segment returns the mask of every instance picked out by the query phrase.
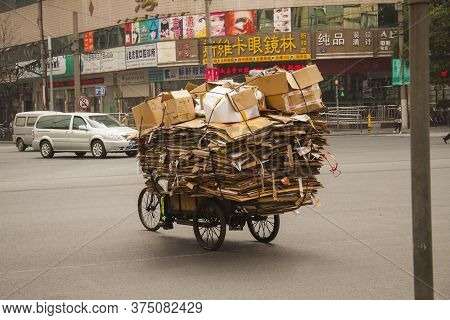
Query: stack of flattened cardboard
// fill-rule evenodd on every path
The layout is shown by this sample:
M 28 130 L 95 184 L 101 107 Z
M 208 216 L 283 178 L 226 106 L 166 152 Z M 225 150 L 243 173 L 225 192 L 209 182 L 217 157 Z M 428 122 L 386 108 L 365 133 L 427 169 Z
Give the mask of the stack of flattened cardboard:
M 193 108 L 187 98 L 186 92 L 178 94 L 164 94 L 137 107 L 133 112 L 137 123 L 142 125 L 138 160 L 146 178 L 157 176 L 160 189 L 170 194 L 191 198 L 200 197 L 213 197 L 230 200 L 251 213 L 266 215 L 285 213 L 313 203 L 317 190 L 323 186 L 317 179 L 322 165 L 323 149 L 327 142 L 323 135 L 327 131 L 326 124 L 317 111 L 322 105 L 318 83 L 322 78 L 315 66 L 304 74 L 280 72 L 254 79 L 249 79 L 248 84 L 233 91 L 204 86 L 198 89 L 205 104 L 206 118 L 195 118 L 191 115 Z M 250 86 L 254 86 L 266 96 L 266 103 L 275 110 L 248 113 L 249 108 L 255 110 L 257 101 Z M 166 119 L 167 108 L 177 109 L 181 104 L 183 108 L 181 114 L 189 116 L 189 121 L 178 121 L 181 112 L 172 111 L 175 117 Z M 265 77 L 281 77 L 276 82 L 268 86 Z M 244 121 L 229 123 L 228 117 L 235 119 L 239 114 Z M 283 108 L 275 107 L 277 99 L 284 104 Z M 214 113 L 221 121 L 211 122 Z M 272 90 L 280 81 L 282 89 Z M 296 100 L 300 93 L 302 101 Z M 148 181 L 147 185 L 152 188 L 153 184 Z

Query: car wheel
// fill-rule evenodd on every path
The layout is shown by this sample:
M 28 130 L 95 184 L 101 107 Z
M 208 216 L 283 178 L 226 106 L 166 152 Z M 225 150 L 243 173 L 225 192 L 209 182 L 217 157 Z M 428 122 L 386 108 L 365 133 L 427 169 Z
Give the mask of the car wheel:
M 94 140 L 92 143 L 91 147 L 91 151 L 94 158 L 105 158 L 107 154 L 106 149 L 102 141 L 98 140 Z
M 17 149 L 21 152 L 24 152 L 25 151 L 27 147 L 24 142 L 21 138 L 19 138 L 16 143 L 16 145 Z
M 136 157 L 137 155 L 137 151 L 127 151 L 125 152 L 127 156 L 132 157 Z
M 52 158 L 54 155 L 54 151 L 50 142 L 45 140 L 46 141 L 41 142 L 40 148 L 41 154 L 43 158 Z
M 81 158 L 83 158 L 86 154 L 86 152 L 75 152 L 76 157 Z

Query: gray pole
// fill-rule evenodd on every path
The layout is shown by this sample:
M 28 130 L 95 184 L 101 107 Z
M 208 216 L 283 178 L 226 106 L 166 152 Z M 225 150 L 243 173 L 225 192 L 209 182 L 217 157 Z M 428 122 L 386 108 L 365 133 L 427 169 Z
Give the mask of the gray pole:
M 52 111 L 54 111 L 54 103 L 53 84 L 53 63 L 52 48 L 51 37 L 48 37 L 48 49 L 49 53 L 50 69 L 50 108 L 48 108 Z
M 40 33 L 40 56 L 41 54 L 40 61 L 41 66 L 42 86 L 42 104 L 43 110 L 47 110 L 48 103 L 47 102 L 47 65 L 46 52 L 44 35 L 43 16 L 43 7 L 42 0 L 39 0 L 38 9 L 38 17 Z
M 74 63 L 74 80 L 75 98 L 75 102 L 74 111 L 76 111 L 77 106 L 79 98 L 81 97 L 81 91 L 80 68 L 80 57 L 79 44 L 78 21 L 78 14 L 75 10 L 73 13 L 73 35 L 74 39 L 73 43 Z
M 206 36 L 207 56 L 207 68 L 213 68 L 212 46 L 211 37 L 211 29 L 210 12 L 210 8 L 211 0 L 205 0 L 205 10 L 206 30 Z
M 411 76 L 410 92 L 411 98 L 411 166 L 412 201 L 413 243 L 415 299 L 434 299 L 433 284 L 432 232 L 431 216 L 430 157 L 429 123 L 430 119 L 429 104 L 429 0 L 409 0 L 409 44 Z
M 335 82 L 335 87 L 336 105 L 337 123 L 337 129 L 341 128 L 340 127 L 340 119 L 339 102 L 339 94 L 338 90 L 339 80 L 336 79 Z
M 405 63 L 403 55 L 404 47 L 404 37 L 403 14 L 403 2 L 397 2 L 396 5 L 396 9 L 398 13 L 398 30 L 399 52 L 399 57 L 401 61 L 401 74 L 402 84 L 400 87 L 400 93 L 401 113 L 402 127 L 401 131 L 404 131 L 408 129 L 408 115 L 407 98 L 406 87 L 404 83 L 404 75 Z

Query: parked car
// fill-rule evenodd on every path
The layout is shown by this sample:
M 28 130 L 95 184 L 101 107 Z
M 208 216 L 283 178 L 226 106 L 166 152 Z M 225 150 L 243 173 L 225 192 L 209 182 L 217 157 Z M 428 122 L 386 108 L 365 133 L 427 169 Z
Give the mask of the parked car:
M 13 140 L 16 144 L 17 149 L 21 152 L 25 151 L 28 147 L 32 145 L 33 138 L 32 137 L 32 133 L 35 123 L 39 116 L 44 115 L 58 114 L 58 112 L 46 111 L 37 111 L 33 112 L 24 112 L 16 114 L 13 124 Z
M 116 120 L 107 114 L 95 113 L 63 113 L 65 114 L 46 115 L 40 116 L 37 121 L 33 130 L 33 140 L 32 145 L 35 150 L 40 150 L 41 154 L 44 158 L 52 158 L 56 152 L 74 152 L 77 157 L 84 157 L 86 153 L 90 151 L 95 158 L 105 158 L 108 153 L 114 153 L 123 152 L 132 157 L 137 155 L 136 145 L 128 139 L 137 134 L 137 130 L 123 126 Z

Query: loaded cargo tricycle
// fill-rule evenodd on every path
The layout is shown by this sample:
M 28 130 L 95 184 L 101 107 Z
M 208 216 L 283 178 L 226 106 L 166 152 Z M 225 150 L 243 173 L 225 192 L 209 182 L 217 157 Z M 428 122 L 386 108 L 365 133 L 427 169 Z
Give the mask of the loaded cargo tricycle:
M 227 224 L 230 230 L 243 230 L 246 223 L 254 238 L 260 242 L 264 243 L 268 243 L 274 240 L 278 233 L 280 226 L 280 218 L 278 214 L 270 215 L 263 215 L 252 213 L 243 206 L 238 203 L 229 200 L 217 198 L 197 197 L 191 197 L 183 195 L 171 195 L 160 190 L 161 188 L 151 178 L 152 187 L 147 187 L 142 190 L 139 196 L 138 203 L 138 211 L 140 219 L 145 228 L 151 231 L 156 231 L 160 229 L 161 225 L 165 226 L 175 223 L 182 225 L 193 226 L 195 236 L 199 244 L 203 249 L 210 250 L 216 250 L 220 248 L 225 239 Z M 167 225 L 166 219 L 171 219 Z

